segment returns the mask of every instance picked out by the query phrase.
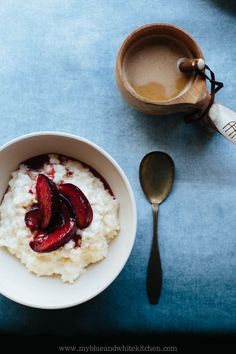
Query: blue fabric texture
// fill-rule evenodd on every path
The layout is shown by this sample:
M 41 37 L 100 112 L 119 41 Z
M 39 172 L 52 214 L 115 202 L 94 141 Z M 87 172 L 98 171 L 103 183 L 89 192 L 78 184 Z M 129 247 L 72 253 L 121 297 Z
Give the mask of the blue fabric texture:
M 117 333 L 121 331 L 128 333 L 173 331 L 198 332 L 236 331 L 235 307 L 236 303 L 236 239 L 235 235 L 236 219 L 236 148 L 218 134 L 211 135 L 200 127 L 185 124 L 181 116 L 149 117 L 137 112 L 128 106 L 119 95 L 114 78 L 114 65 L 117 52 L 124 38 L 137 27 L 147 23 L 164 22 L 175 24 L 192 34 L 202 48 L 208 64 L 215 72 L 218 80 L 223 81 L 226 87 L 217 94 L 217 100 L 236 111 L 236 70 L 235 66 L 236 50 L 235 1 L 212 0 L 128 0 L 39 0 L 21 1 L 5 0 L 0 3 L 0 92 L 1 145 L 12 138 L 26 133 L 43 130 L 54 130 L 72 133 L 90 139 L 111 154 L 125 171 L 134 190 L 138 209 L 138 229 L 134 249 L 125 268 L 111 286 L 91 301 L 70 309 L 50 311 L 27 308 L 0 296 L 0 329 L 18 333 L 81 334 Z M 164 280 L 160 303 L 156 306 L 151 306 L 148 301 L 145 286 L 146 271 L 152 236 L 152 218 L 150 205 L 146 201 L 139 184 L 138 175 L 139 164 L 143 156 L 153 150 L 165 151 L 171 155 L 176 165 L 176 178 L 171 196 L 160 206 L 159 234 Z M 2 263 L 0 271 L 5 271 Z

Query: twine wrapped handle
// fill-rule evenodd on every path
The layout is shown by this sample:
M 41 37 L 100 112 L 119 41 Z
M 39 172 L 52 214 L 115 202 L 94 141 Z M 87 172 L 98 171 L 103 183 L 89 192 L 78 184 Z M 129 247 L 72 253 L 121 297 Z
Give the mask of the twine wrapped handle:
M 214 101 L 216 93 L 223 87 L 223 83 L 215 80 L 215 75 L 213 71 L 205 64 L 204 60 L 200 58 L 201 59 L 180 59 L 179 65 L 179 69 L 184 72 L 191 72 L 195 71 L 199 75 L 200 75 L 205 79 L 209 81 L 211 86 L 210 91 L 202 101 L 201 105 L 195 113 L 186 117 L 185 119 L 187 123 L 196 121 L 202 125 L 217 131 L 224 136 L 227 140 L 236 145 L 236 112 Z M 205 72 L 208 71 L 209 75 Z
M 203 111 L 199 110 L 194 114 L 188 115 L 185 119 L 186 123 L 192 123 L 196 121 L 205 126 L 209 126 L 214 129 L 216 128 L 208 116 L 209 111 L 213 103 L 215 98 L 215 94 L 224 86 L 223 83 L 215 80 L 215 75 L 208 65 L 206 65 L 203 59 L 199 58 L 200 59 L 184 59 L 181 63 L 180 61 L 179 67 L 181 71 L 186 72 L 194 71 L 198 74 L 203 77 L 210 82 L 211 85 L 208 103 L 206 107 Z M 209 71 L 209 75 L 206 74 L 206 70 Z

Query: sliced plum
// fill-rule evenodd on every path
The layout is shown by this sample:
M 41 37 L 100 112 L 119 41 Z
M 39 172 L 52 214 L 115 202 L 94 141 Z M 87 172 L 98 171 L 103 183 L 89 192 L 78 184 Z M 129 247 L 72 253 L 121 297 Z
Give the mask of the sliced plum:
M 78 227 L 82 229 L 86 228 L 92 222 L 93 216 L 93 211 L 91 206 L 88 200 L 84 194 L 78 187 L 74 185 L 69 183 L 65 183 L 65 184 L 60 185 L 60 193 L 69 201 L 72 206 L 76 219 Z
M 60 211 L 55 217 L 53 220 L 53 221 L 47 229 L 47 233 L 49 233 L 57 229 L 63 225 L 71 218 L 75 219 L 75 216 L 73 212 L 72 207 L 67 199 L 61 195 L 59 195 L 60 197 L 60 201 L 61 205 L 60 207 Z
M 75 219 L 74 213 L 73 212 L 72 207 L 67 199 L 61 195 L 60 196 L 60 203 L 61 203 L 59 212 L 58 213 L 53 219 L 45 231 L 47 234 L 51 233 L 62 226 L 68 221 L 70 217 L 74 219 Z M 33 207 L 30 212 L 29 213 L 27 220 L 31 217 L 31 220 L 35 214 L 35 218 L 37 216 L 35 212 L 31 214 L 32 209 L 38 209 L 38 213 L 40 218 L 37 223 L 32 220 L 31 224 L 34 224 L 34 228 L 31 228 L 32 231 L 38 230 L 39 233 L 42 233 L 42 230 L 40 230 L 41 213 L 40 212 L 38 204 L 37 206 Z M 29 222 L 31 221 L 30 219 Z
M 57 215 L 60 211 L 60 200 L 58 190 L 56 184 L 44 174 L 39 174 L 38 179 L 37 177 L 36 191 L 38 202 L 40 207 L 41 219 L 41 225 L 40 225 L 42 229 L 46 229 Z
M 62 213 L 63 214 L 65 218 L 72 217 L 70 218 L 75 218 L 75 214 L 73 210 L 73 208 L 70 202 L 67 197 L 60 193 L 59 195 L 61 203 Z
M 72 239 L 75 235 L 77 230 L 76 223 L 75 219 L 69 218 L 64 225 L 63 225 L 57 229 L 50 233 L 47 233 L 43 232 L 38 234 L 30 243 L 30 247 L 36 252 L 41 253 L 45 253 L 54 251 L 63 246 Z
M 34 205 L 25 215 L 25 223 L 28 228 L 32 231 L 33 231 L 37 230 L 40 226 L 41 222 L 41 214 L 39 205 Z
M 48 229 L 40 230 L 38 231 L 40 232 L 51 233 L 65 224 L 65 219 L 62 213 L 59 213 L 59 214 L 55 216 L 53 220 L 49 225 L 47 228 Z

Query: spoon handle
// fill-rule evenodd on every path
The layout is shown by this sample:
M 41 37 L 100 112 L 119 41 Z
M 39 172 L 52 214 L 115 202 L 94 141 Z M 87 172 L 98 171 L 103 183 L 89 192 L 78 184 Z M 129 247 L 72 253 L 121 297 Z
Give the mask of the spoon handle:
M 157 231 L 158 215 L 158 204 L 152 204 L 153 218 L 153 236 L 150 256 L 148 265 L 147 274 L 147 291 L 150 304 L 156 304 L 158 303 L 161 291 L 162 283 L 162 271 L 160 255 L 158 243 L 158 235 Z

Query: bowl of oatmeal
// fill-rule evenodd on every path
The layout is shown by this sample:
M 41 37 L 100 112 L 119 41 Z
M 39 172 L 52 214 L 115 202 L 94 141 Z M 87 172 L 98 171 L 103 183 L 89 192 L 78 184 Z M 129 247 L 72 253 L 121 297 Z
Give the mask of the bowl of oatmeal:
M 136 208 L 132 189 L 124 173 L 115 161 L 103 150 L 89 141 L 73 135 L 54 132 L 40 132 L 19 137 L 4 145 L 0 150 L 0 263 L 4 272 L 0 272 L 0 293 L 19 303 L 33 307 L 51 309 L 70 307 L 85 302 L 103 291 L 117 276 L 125 265 L 133 246 L 136 232 Z

